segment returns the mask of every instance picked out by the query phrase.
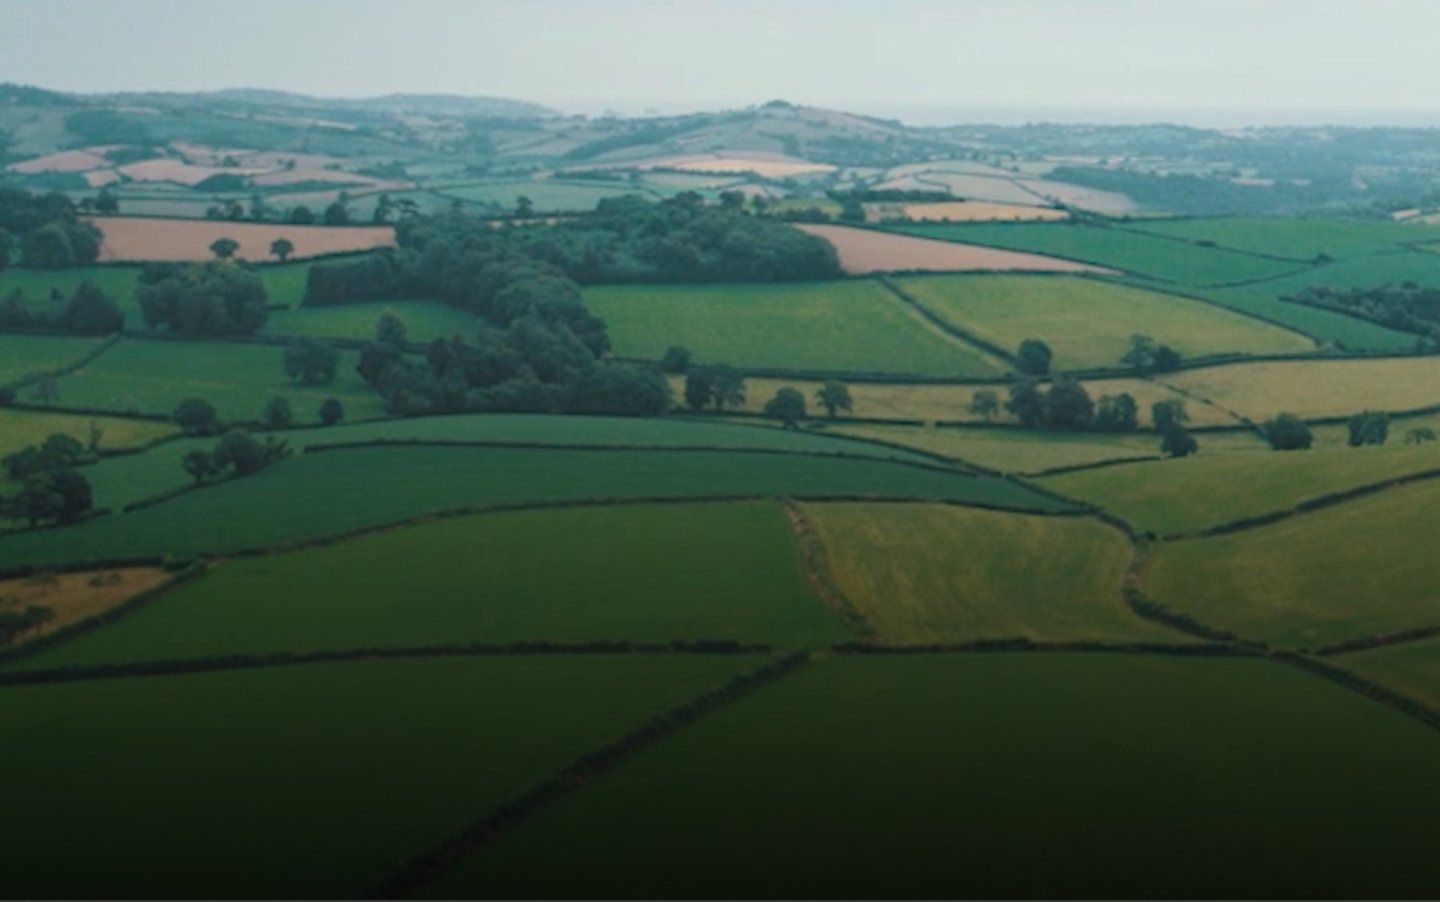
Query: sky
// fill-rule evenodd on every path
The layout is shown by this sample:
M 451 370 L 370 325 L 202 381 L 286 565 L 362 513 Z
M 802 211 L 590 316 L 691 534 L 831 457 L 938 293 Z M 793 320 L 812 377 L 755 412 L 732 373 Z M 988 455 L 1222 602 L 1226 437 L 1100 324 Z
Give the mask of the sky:
M 635 114 L 744 106 L 773 99 L 894 116 L 914 122 L 1025 120 L 1192 121 L 1198 124 L 1340 121 L 1440 124 L 1440 0 L 726 0 L 7 0 L 0 0 L 0 80 L 74 91 L 179 90 L 256 86 L 347 98 L 397 92 L 483 94 L 538 101 L 566 112 Z

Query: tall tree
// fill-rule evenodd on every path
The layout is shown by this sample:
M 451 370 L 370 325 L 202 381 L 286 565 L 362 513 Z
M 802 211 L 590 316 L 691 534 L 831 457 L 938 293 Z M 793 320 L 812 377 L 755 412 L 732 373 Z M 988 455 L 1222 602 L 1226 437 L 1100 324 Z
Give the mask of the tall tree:
M 270 243 L 270 253 L 282 262 L 286 263 L 295 250 L 294 245 L 288 238 L 282 237 L 278 237 Z
M 234 239 L 227 237 L 222 237 L 217 239 L 209 245 L 209 249 L 216 258 L 220 260 L 227 260 L 231 259 L 240 247 L 239 243 Z
M 838 411 L 850 412 L 853 408 L 853 402 L 847 386 L 838 380 L 827 380 L 816 392 L 816 402 L 825 409 L 828 418 L 834 419 Z
M 1052 352 L 1046 343 L 1038 339 L 1031 338 L 1023 340 L 1019 345 L 1016 356 L 1016 364 L 1021 373 L 1033 376 L 1040 376 L 1049 374 L 1052 360 Z
M 764 414 L 780 420 L 784 428 L 789 429 L 795 428 L 806 413 L 805 397 L 797 390 L 791 387 L 783 387 L 764 405 Z

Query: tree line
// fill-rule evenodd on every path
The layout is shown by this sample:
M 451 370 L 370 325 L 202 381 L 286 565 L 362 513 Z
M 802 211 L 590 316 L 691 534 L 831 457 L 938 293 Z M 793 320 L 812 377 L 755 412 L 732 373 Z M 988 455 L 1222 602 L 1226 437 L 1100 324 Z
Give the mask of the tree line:
M 79 218 L 75 205 L 63 194 L 56 192 L 39 195 L 16 189 L 0 188 L 0 270 L 5 269 L 18 254 L 19 266 L 37 269 L 62 269 L 91 264 L 98 258 L 101 241 L 100 231 Z

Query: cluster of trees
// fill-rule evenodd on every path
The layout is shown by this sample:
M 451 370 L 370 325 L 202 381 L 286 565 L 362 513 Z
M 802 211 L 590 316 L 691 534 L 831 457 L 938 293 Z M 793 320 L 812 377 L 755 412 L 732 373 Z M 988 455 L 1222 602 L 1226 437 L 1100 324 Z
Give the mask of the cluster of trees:
M 87 335 L 104 335 L 120 331 L 124 324 L 124 316 L 115 300 L 90 280 L 85 280 L 66 298 L 56 290 L 52 293 L 50 310 L 37 310 L 28 300 L 22 290 L 16 288 L 0 301 L 0 329 L 49 329 Z
M 92 447 L 88 449 L 78 440 L 63 434 L 50 435 L 41 445 L 31 446 L 6 456 L 0 463 L 8 480 L 20 483 L 20 489 L 13 495 L 0 498 L 0 517 L 26 521 L 33 527 L 44 521 L 73 522 L 93 507 L 93 500 L 90 483 L 73 468 L 87 461 L 98 441 L 98 432 L 92 430 Z
M 1131 369 L 1139 375 L 1174 372 L 1180 368 L 1184 360 L 1180 353 L 1167 345 L 1159 344 L 1148 336 L 1137 334 L 1131 336 L 1130 347 L 1120 360 L 1121 364 Z
M 5 269 L 18 250 L 20 266 L 41 269 L 62 269 L 93 263 L 98 257 L 102 236 L 98 229 L 79 219 L 75 206 L 65 195 L 58 193 L 36 195 L 20 190 L 0 188 L 0 269 Z
M 229 473 L 239 476 L 250 475 L 269 465 L 290 455 L 291 451 L 287 443 L 270 438 L 260 441 L 244 430 L 237 429 L 229 432 L 220 439 L 212 450 L 196 449 L 186 453 L 181 462 L 184 469 L 199 485 L 209 479 Z
M 179 402 L 171 418 L 188 435 L 201 436 L 218 434 L 223 425 L 214 406 L 200 398 L 188 398 Z M 273 430 L 289 428 L 295 424 L 293 409 L 285 397 L 276 395 L 268 398 L 261 411 L 259 421 L 263 428 Z M 342 402 L 338 398 L 330 397 L 323 400 L 318 410 L 318 421 L 327 427 L 343 420 L 345 412 Z
M 189 335 L 253 334 L 265 323 L 268 314 L 266 290 L 259 276 L 242 266 L 211 262 L 200 264 L 147 264 L 140 276 L 136 293 L 144 320 L 149 327 L 165 326 L 174 333 Z
M 732 366 L 721 364 L 701 366 L 688 366 L 689 352 L 682 347 L 671 347 L 661 367 L 671 372 L 665 365 L 684 359 L 686 364 L 682 371 L 686 373 L 684 399 L 686 406 L 697 412 L 712 409 L 718 412 L 743 405 L 746 401 L 745 381 L 741 373 Z M 804 394 L 795 387 L 779 388 L 763 407 L 763 414 L 781 421 L 784 428 L 795 428 L 807 415 L 807 404 Z M 847 385 L 836 380 L 828 380 L 816 391 L 814 400 L 832 419 L 841 411 L 851 411 L 853 404 Z
M 1397 285 L 1388 284 L 1376 287 L 1343 289 L 1324 287 L 1308 287 L 1292 295 L 1283 296 L 1282 300 L 1329 310 L 1371 321 L 1390 328 L 1423 336 L 1433 345 L 1440 341 L 1440 288 L 1422 287 L 1411 280 Z

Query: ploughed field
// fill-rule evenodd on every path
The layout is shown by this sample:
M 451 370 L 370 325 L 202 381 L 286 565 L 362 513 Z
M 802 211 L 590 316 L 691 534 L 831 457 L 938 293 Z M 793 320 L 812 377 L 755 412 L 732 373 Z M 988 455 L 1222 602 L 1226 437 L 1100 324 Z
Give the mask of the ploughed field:
M 361 350 L 388 311 L 407 327 L 401 359 L 425 361 L 436 338 L 479 338 L 476 313 L 399 294 L 334 307 L 303 304 L 311 260 L 256 267 L 274 307 L 258 335 L 206 340 L 145 325 L 134 266 L 0 271 L 0 298 L 20 288 L 27 310 L 48 311 L 89 279 L 117 298 L 125 334 L 78 337 L 32 328 L 0 332 L 0 458 L 47 443 L 71 447 L 95 510 L 74 524 L 6 519 L 0 537 L 0 759 L 16 773 L 0 824 L 0 886 L 16 897 L 1233 897 L 1406 897 L 1435 895 L 1430 839 L 1440 827 L 1440 581 L 1429 545 L 1440 504 L 1440 367 L 1418 334 L 1282 299 L 1306 287 L 1364 288 L 1408 279 L 1440 289 L 1432 228 L 1355 220 L 1056 218 L 1061 185 L 959 161 L 891 169 L 888 180 L 991 182 L 996 198 L 916 212 L 935 221 L 812 228 L 834 242 L 850 277 L 811 282 L 586 284 L 580 303 L 606 323 L 613 357 L 651 367 L 685 347 L 689 369 L 668 360 L 672 411 L 652 418 L 495 412 L 402 415 L 356 372 Z M 775 173 L 818 174 L 788 157 L 714 155 L 657 159 L 634 183 L 638 193 L 720 192 Z M 548 218 L 631 190 L 599 179 L 457 180 L 434 189 L 474 209 L 512 208 L 523 194 Z M 191 470 L 237 424 L 292 452 L 246 475 Z M 1132 399 L 1134 421 L 1114 428 L 1055 416 L 1070 374 L 1093 403 Z M 295 338 L 334 343 L 335 378 L 305 385 L 282 366 Z M 1027 338 L 1050 347 L 1051 370 L 1034 378 L 1039 415 L 1011 402 Z M 720 405 L 687 402 L 687 380 L 729 366 L 744 384 Z M 1308 422 L 1310 448 L 1273 451 L 1263 424 L 1284 412 Z M 1182 412 L 1196 452 L 1168 457 L 1155 407 Z M 1386 442 L 1352 448 L 1348 419 L 1365 411 L 1389 413 Z M 1164 373 L 1124 359 L 1139 334 L 1180 354 Z M 172 414 L 194 396 L 215 406 L 218 428 L 185 432 Z M 794 388 L 806 405 L 787 424 L 770 401 Z M 289 402 L 291 422 L 261 422 L 272 397 Z M 343 420 L 322 426 L 321 404 L 341 401 Z M 850 403 L 824 409 L 837 381 Z

